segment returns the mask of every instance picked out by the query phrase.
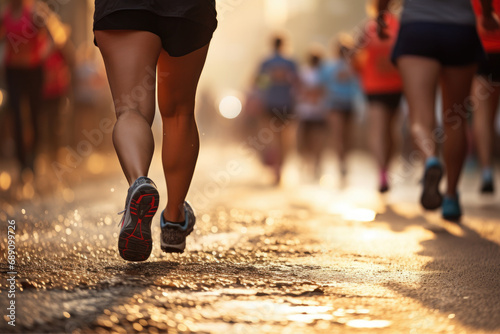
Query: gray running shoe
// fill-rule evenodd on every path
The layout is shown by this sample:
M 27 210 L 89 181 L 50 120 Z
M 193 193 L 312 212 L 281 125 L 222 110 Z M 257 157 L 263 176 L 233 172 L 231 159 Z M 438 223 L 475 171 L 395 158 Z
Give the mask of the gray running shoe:
M 193 231 L 196 220 L 194 212 L 192 208 L 188 202 L 184 202 L 185 217 L 185 221 L 183 225 L 172 223 L 165 220 L 162 212 L 160 221 L 161 229 L 161 248 L 163 252 L 170 253 L 180 253 L 184 252 L 185 247 L 186 243 L 186 237 Z
M 426 164 L 423 180 L 423 188 L 420 200 L 422 206 L 427 210 L 434 210 L 438 208 L 442 205 L 443 198 L 439 190 L 439 184 L 443 175 L 443 169 L 439 161 L 435 158 L 429 158 Z
M 124 215 L 121 221 L 121 229 L 119 235 L 118 247 L 121 257 L 128 261 L 145 261 L 151 253 L 152 249 L 151 223 L 153 217 L 157 210 L 159 202 L 159 195 L 156 186 L 152 180 L 146 177 L 139 177 L 132 185 L 129 189 L 125 205 Z

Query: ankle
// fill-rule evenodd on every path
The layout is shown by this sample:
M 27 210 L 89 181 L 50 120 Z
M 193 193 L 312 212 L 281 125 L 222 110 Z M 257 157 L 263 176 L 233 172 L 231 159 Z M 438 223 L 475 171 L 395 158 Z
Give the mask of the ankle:
M 129 187 L 133 185 L 139 178 L 144 177 L 148 177 L 144 174 L 140 173 L 133 173 L 135 174 L 130 174 L 129 179 L 127 179 L 128 183 L 129 183 Z
M 491 181 L 493 178 L 493 169 L 490 167 L 486 167 L 482 169 L 482 179 L 487 181 Z
M 436 156 L 428 156 L 425 162 L 425 166 L 428 167 L 439 165 L 441 164 L 439 158 Z
M 455 191 L 451 192 L 453 191 L 448 191 L 444 194 L 446 195 L 444 196 L 450 199 L 458 199 L 458 193 Z
M 380 175 L 380 180 L 383 182 L 387 182 L 387 169 L 383 168 L 380 170 L 379 177 Z
M 173 222 L 182 222 L 186 219 L 185 218 L 184 210 L 175 209 L 173 210 L 169 210 L 168 205 L 167 207 L 163 213 L 163 217 L 166 221 Z

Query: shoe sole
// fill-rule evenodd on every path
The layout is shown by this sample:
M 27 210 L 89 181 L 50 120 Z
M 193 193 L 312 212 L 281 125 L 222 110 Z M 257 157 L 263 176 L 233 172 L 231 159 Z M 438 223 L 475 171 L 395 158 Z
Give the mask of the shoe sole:
M 480 192 L 482 194 L 493 194 L 494 192 L 494 188 L 493 184 L 486 184 L 481 187 Z
M 388 192 L 389 191 L 389 187 L 387 186 L 382 186 L 380 187 L 379 188 L 379 193 L 383 194 L 384 193 Z
M 185 242 L 179 245 L 174 245 L 162 246 L 161 249 L 163 252 L 168 253 L 182 253 L 184 252 L 186 243 Z
M 454 222 L 457 223 L 459 222 L 461 218 L 461 214 L 459 215 L 453 215 L 447 216 L 443 215 L 442 218 L 448 221 Z
M 141 185 L 132 195 L 130 205 L 130 217 L 132 222 L 127 224 L 127 226 L 120 231 L 118 246 L 120 255 L 124 260 L 131 261 L 145 261 L 150 255 L 152 250 L 151 221 L 158 208 L 159 200 L 159 194 L 156 188 L 149 185 Z
M 166 253 L 183 253 L 185 249 L 186 244 L 185 240 L 183 243 L 179 244 L 170 244 L 164 243 L 162 239 L 161 240 L 161 250 Z M 187 230 L 186 238 L 193 232 L 195 224 L 196 224 L 196 214 L 188 202 L 186 202 L 192 213 L 194 218 L 194 222 L 192 226 Z
M 185 240 L 183 243 L 179 244 L 167 244 L 162 241 L 161 242 L 161 250 L 166 253 L 183 253 L 185 249 L 186 244 Z M 186 237 L 189 236 L 194 229 L 193 227 L 187 232 Z
M 439 184 L 443 174 L 442 168 L 438 166 L 432 166 L 425 171 L 423 183 L 423 190 L 420 202 L 423 207 L 428 210 L 434 210 L 440 207 L 442 203 L 443 198 L 439 191 Z

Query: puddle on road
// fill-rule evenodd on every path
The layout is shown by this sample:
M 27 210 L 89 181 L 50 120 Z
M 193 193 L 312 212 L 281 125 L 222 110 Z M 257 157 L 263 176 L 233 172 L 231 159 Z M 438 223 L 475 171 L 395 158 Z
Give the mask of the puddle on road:
M 262 301 L 234 300 L 230 300 L 228 301 L 220 302 L 215 304 L 214 308 L 224 316 L 224 313 L 231 314 L 240 314 L 246 317 L 252 317 L 261 321 L 281 321 L 285 318 L 292 321 L 311 322 L 316 319 L 321 319 L 326 317 L 333 318 L 332 314 L 326 314 L 333 309 L 328 306 L 296 306 L 286 303 L 276 303 L 270 300 Z
M 393 323 L 390 321 L 365 318 L 366 319 L 351 319 L 355 317 L 368 317 L 370 311 L 364 308 L 356 309 L 335 309 L 331 306 L 307 305 L 293 304 L 288 302 L 269 300 L 229 300 L 227 301 L 217 302 L 210 307 L 211 310 L 205 309 L 200 312 L 208 322 L 198 322 L 197 326 L 200 331 L 205 331 L 213 333 L 224 331 L 234 332 L 240 330 L 260 332 L 273 332 L 272 328 L 274 323 L 283 325 L 288 322 L 287 328 L 300 327 L 305 325 L 308 326 L 331 328 L 332 325 L 337 326 L 347 326 L 353 328 L 388 328 Z M 213 320 L 219 319 L 231 320 L 224 322 L 218 322 Z M 269 325 L 268 331 L 264 328 Z M 219 317 L 213 317 L 216 313 Z

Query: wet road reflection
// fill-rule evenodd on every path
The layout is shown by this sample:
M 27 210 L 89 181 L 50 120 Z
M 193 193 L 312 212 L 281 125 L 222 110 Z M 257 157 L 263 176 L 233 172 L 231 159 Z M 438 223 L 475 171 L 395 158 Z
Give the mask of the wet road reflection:
M 192 203 L 198 208 L 198 222 L 194 235 L 188 239 L 187 252 L 181 255 L 165 255 L 158 248 L 159 227 L 154 225 L 155 245 L 151 258 L 146 263 L 125 263 L 116 252 L 117 227 L 125 186 L 119 176 L 83 184 L 72 190 L 74 198 L 70 203 L 61 199 L 62 194 L 47 198 L 4 205 L 0 217 L 3 230 L 7 217 L 15 217 L 17 225 L 17 325 L 9 332 L 122 333 L 170 333 L 185 332 L 208 333 L 327 333 L 348 331 L 378 333 L 492 333 L 500 330 L 500 278 L 499 216 L 472 210 L 462 226 L 448 225 L 437 218 L 437 213 L 422 213 L 413 200 L 416 184 L 404 185 L 385 197 L 355 185 L 340 190 L 310 185 L 277 188 L 247 185 L 248 179 L 263 172 L 247 161 L 251 172 L 233 180 L 219 191 L 207 206 L 194 196 Z M 218 171 L 212 160 L 202 156 L 199 170 Z M 1 295 L 5 295 L 7 266 L 2 262 Z M 198 175 L 193 194 L 207 181 Z M 7 239 L 2 233 L 1 250 L 4 255 Z M 153 170 L 153 176 L 160 179 L 161 171 Z M 0 303 L 3 310 L 6 299 L 2 297 Z M 3 321 L 1 333 L 7 328 Z

